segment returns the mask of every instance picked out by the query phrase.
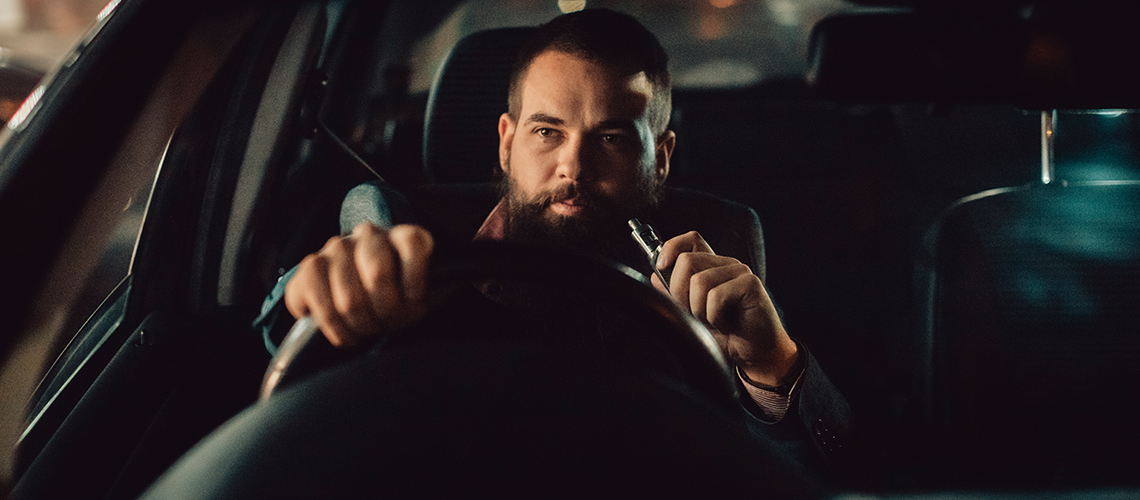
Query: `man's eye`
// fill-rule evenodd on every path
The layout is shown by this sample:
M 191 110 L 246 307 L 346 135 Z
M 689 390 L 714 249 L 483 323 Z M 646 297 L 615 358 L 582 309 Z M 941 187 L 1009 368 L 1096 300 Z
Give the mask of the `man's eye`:
M 622 135 L 618 134 L 605 134 L 601 136 L 602 141 L 608 144 L 621 144 L 625 139 Z
M 540 128 L 535 132 L 542 137 L 550 137 L 554 135 L 555 131 L 551 129 L 547 128 Z

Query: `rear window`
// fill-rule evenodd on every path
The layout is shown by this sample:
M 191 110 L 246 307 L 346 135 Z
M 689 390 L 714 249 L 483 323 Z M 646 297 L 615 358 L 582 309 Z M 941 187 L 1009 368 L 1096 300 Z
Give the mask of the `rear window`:
M 475 0 L 460 4 L 434 32 L 419 40 L 413 50 L 411 91 L 420 92 L 428 90 L 436 68 L 449 49 L 463 37 L 476 31 L 502 27 L 539 25 L 562 13 L 595 6 L 602 6 L 632 14 L 658 37 L 670 57 L 670 68 L 676 89 L 719 88 L 738 88 L 757 84 L 769 79 L 800 76 L 805 72 L 811 29 L 815 22 L 833 13 L 865 9 L 839 0 L 720 0 L 622 1 L 590 2 L 579 0 Z

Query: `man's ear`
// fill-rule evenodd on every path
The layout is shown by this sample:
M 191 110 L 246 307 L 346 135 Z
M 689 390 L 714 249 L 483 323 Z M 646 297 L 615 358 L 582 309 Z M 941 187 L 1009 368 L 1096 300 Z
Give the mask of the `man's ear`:
M 657 137 L 655 156 L 656 161 L 655 176 L 657 184 L 660 185 L 664 182 L 668 175 L 670 167 L 670 161 L 676 142 L 676 134 L 671 130 L 667 130 Z
M 503 113 L 500 117 L 498 128 L 499 138 L 500 136 L 499 153 L 500 167 L 504 173 L 509 173 L 509 161 L 511 146 L 516 126 L 515 122 L 508 113 Z

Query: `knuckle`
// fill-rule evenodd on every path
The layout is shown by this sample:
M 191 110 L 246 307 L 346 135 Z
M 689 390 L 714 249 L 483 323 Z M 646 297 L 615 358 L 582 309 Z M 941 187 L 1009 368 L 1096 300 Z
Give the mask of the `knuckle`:
M 747 290 L 751 292 L 755 292 L 763 289 L 763 285 L 759 277 L 751 273 L 749 268 L 748 273 L 743 273 L 736 279 L 744 281 Z
M 293 278 L 286 283 L 285 288 L 287 294 L 296 294 L 298 291 L 309 288 L 315 283 L 319 282 L 321 276 L 327 274 L 329 266 L 328 258 L 315 254 L 311 254 L 302 259 Z
M 681 252 L 676 258 L 675 262 L 675 266 L 682 269 L 688 269 L 691 267 L 693 258 L 692 253 L 688 252 Z
M 326 258 L 318 254 L 310 254 L 305 256 L 298 265 L 298 272 L 297 274 L 302 276 L 306 274 L 306 271 L 322 266 L 326 262 Z M 295 277 L 290 283 L 295 282 L 297 278 Z
M 429 231 L 419 226 L 412 226 L 411 236 L 412 242 L 421 247 L 429 249 L 434 248 L 434 239 Z
M 728 266 L 730 270 L 733 274 L 737 276 L 750 275 L 754 275 L 748 265 L 742 263 L 736 259 L 732 259 Z
M 294 318 L 299 318 L 304 315 L 308 314 L 308 310 L 303 301 L 296 297 L 296 295 L 291 295 L 287 293 L 284 300 L 286 309 Z
M 693 275 L 691 279 L 692 286 L 695 288 L 705 290 L 712 289 L 715 284 L 714 276 L 707 272 L 700 272 Z
M 724 303 L 727 298 L 725 296 L 726 290 L 719 288 L 713 288 L 708 293 L 708 301 L 710 304 L 717 305 Z
M 421 248 L 430 249 L 434 244 L 434 240 L 430 232 L 421 226 L 407 224 L 394 227 L 390 232 L 390 236 L 394 241 L 398 241 L 407 247 L 414 248 Z
M 338 236 L 334 236 L 328 240 L 321 250 L 320 254 L 327 255 L 351 253 L 353 247 L 353 243 L 351 239 Z
M 372 236 L 376 235 L 382 232 L 382 229 L 371 222 L 367 221 L 362 221 L 354 227 L 353 234 L 357 235 Z

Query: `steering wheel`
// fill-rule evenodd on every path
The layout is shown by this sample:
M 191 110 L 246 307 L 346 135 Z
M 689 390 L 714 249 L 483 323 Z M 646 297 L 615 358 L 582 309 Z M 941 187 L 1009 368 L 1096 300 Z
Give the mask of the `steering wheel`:
M 477 241 L 458 247 L 438 250 L 432 279 L 435 286 L 490 280 L 501 282 L 539 282 L 566 288 L 554 294 L 579 305 L 584 295 L 587 302 L 611 305 L 605 310 L 615 316 L 625 313 L 632 316 L 635 327 L 652 330 L 656 334 L 652 340 L 672 355 L 682 375 L 694 388 L 725 405 L 734 405 L 738 396 L 731 370 L 706 327 L 651 287 L 643 275 L 622 264 L 557 248 L 539 247 L 503 241 Z M 329 351 L 314 322 L 310 317 L 303 317 L 294 325 L 271 362 L 263 380 L 260 400 L 266 401 L 277 388 L 293 382 L 298 371 L 303 375 L 313 370 L 307 357 L 318 357 L 312 351 Z M 548 303 L 543 313 L 565 316 L 581 311 L 566 304 Z M 290 370 L 296 365 L 302 365 L 301 370 Z
M 547 310 L 562 316 L 536 330 L 528 318 L 517 320 L 510 307 L 497 308 L 473 287 L 461 287 L 450 302 L 434 310 L 427 318 L 359 356 L 289 385 L 226 423 L 187 454 L 148 490 L 144 498 L 320 497 L 431 496 L 487 491 L 544 496 L 568 494 L 603 494 L 607 496 L 690 495 L 763 492 L 777 497 L 817 495 L 817 482 L 768 443 L 755 440 L 744 426 L 732 375 L 708 331 L 631 269 L 553 249 L 536 249 L 503 242 L 475 242 L 461 249 L 437 251 L 433 275 L 436 284 L 494 281 L 554 284 L 561 299 Z M 562 335 L 560 324 L 578 325 L 583 301 L 597 304 L 604 316 L 618 306 L 628 314 L 627 322 L 650 332 L 666 362 L 627 359 L 631 350 L 609 344 L 609 331 L 597 342 Z M 480 324 L 485 321 L 499 322 L 488 330 Z

